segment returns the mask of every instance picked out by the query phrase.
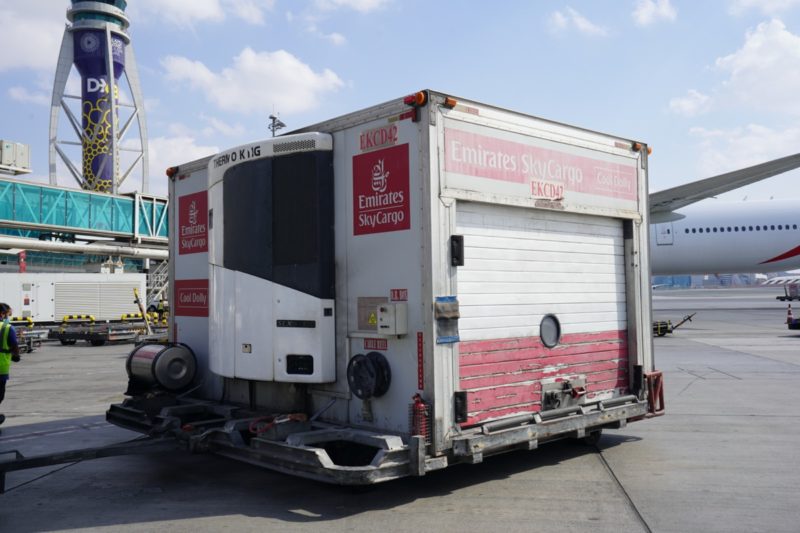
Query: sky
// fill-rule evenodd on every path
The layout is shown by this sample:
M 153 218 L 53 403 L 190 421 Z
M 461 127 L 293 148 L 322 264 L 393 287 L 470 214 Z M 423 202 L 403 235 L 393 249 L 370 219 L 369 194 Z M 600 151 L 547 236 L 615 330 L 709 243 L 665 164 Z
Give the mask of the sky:
M 650 191 L 656 191 L 800 151 L 800 0 L 507 0 L 491 2 L 439 0 L 128 0 L 131 36 L 144 95 L 150 155 L 150 193 L 166 195 L 165 168 L 270 136 L 267 117 L 275 113 L 292 130 L 427 88 L 553 120 L 646 142 L 654 149 L 650 161 Z M 30 144 L 32 172 L 21 180 L 48 181 L 48 136 L 53 79 L 69 3 L 64 0 L 0 0 L 0 139 Z M 800 198 L 800 170 L 720 196 L 722 200 Z M 137 166 L 121 190 L 141 189 L 141 175 Z M 63 163 L 59 165 L 59 185 L 76 186 Z M 60 115 L 59 139 L 71 137 L 64 114 Z M 77 95 L 80 85 L 74 71 L 67 89 Z M 132 129 L 125 142 L 132 143 L 137 131 Z

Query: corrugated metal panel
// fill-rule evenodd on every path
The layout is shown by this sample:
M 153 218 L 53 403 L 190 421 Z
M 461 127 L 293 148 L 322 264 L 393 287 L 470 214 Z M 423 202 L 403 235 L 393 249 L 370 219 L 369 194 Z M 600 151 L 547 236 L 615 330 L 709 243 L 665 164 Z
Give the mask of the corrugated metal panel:
M 119 319 L 122 314 L 139 312 L 138 306 L 134 302 L 134 296 L 133 289 L 137 287 L 141 293 L 142 289 L 140 284 L 135 282 L 120 282 L 114 283 L 108 282 L 100 285 L 100 315 L 105 319 Z M 146 296 L 141 294 L 143 298 Z
M 55 284 L 55 320 L 60 320 L 63 316 L 71 314 L 89 314 L 94 316 L 96 320 L 110 320 L 119 319 L 122 314 L 140 312 L 134 301 L 133 289 L 138 287 L 141 292 L 141 283 L 133 282 L 106 282 L 84 283 L 60 282 Z
M 54 320 L 61 320 L 65 315 L 76 314 L 89 314 L 94 316 L 99 320 L 100 308 L 100 293 L 99 284 L 95 283 L 83 283 L 57 282 L 55 285 L 55 299 L 54 303 L 55 313 Z
M 458 205 L 456 233 L 464 235 L 465 265 L 458 268 L 458 294 L 461 312 L 459 327 L 462 340 L 475 340 L 537 336 L 541 318 L 549 312 L 559 317 L 564 334 L 625 330 L 626 324 L 624 253 L 621 220 L 576 214 L 552 212 L 464 202 Z

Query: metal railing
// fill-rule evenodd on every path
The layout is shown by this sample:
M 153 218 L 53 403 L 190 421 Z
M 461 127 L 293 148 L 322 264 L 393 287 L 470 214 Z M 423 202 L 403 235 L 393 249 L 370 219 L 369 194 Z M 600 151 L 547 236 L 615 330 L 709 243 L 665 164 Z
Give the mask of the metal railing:
M 147 293 L 149 301 L 155 301 L 166 295 L 167 293 L 169 281 L 169 262 L 167 261 L 152 262 L 156 265 L 152 266 L 147 276 Z

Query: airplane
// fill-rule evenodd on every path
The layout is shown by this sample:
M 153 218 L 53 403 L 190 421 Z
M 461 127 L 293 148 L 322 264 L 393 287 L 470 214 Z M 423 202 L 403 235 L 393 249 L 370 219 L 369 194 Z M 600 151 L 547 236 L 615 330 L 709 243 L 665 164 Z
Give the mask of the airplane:
M 653 275 L 703 274 L 774 272 L 800 268 L 800 200 L 781 200 L 705 203 L 682 209 L 692 204 L 784 172 L 800 167 L 800 153 L 741 169 L 650 194 L 650 233 L 651 269 Z

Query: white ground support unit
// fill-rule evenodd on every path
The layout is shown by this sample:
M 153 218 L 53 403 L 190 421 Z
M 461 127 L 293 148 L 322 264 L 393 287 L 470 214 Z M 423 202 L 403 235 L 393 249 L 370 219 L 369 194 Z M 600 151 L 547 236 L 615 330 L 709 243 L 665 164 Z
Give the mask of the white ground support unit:
M 482 461 L 483 456 L 559 438 L 599 436 L 600 429 L 663 413 L 661 382 L 653 361 L 648 251 L 647 146 L 634 141 L 564 125 L 427 90 L 286 135 L 240 147 L 171 169 L 171 340 L 190 347 L 198 374 L 188 396 L 162 390 L 163 406 L 137 395 L 108 411 L 110 422 L 142 431 L 172 432 L 194 450 L 208 450 L 285 472 L 343 484 L 372 483 L 442 468 L 453 463 Z
M 764 282 L 764 285 L 783 286 L 784 290 L 784 294 L 775 298 L 781 301 L 787 301 L 800 300 L 800 275 L 796 274 L 794 275 L 778 276 L 771 278 Z
M 26 174 L 31 173 L 30 162 L 30 150 L 29 145 L 21 143 L 5 140 L 0 140 L 0 174 L 4 173 L 13 175 Z
M 9 304 L 12 308 L 14 315 L 31 319 L 35 322 L 58 322 L 68 315 L 91 315 L 97 320 L 119 320 L 121 315 L 139 312 L 134 300 L 133 288 L 137 288 L 142 295 L 146 289 L 146 274 L 130 273 L 108 274 L 90 273 L 5 273 L 0 276 L 0 285 L 5 303 Z

